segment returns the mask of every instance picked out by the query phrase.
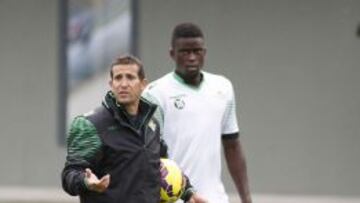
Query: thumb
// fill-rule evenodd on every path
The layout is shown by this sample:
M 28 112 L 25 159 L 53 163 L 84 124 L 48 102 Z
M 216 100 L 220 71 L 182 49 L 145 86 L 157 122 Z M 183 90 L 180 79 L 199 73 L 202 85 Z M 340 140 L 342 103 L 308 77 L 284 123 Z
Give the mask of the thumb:
M 92 174 L 92 173 L 91 169 L 87 168 L 85 170 L 85 176 L 86 178 L 90 178 Z

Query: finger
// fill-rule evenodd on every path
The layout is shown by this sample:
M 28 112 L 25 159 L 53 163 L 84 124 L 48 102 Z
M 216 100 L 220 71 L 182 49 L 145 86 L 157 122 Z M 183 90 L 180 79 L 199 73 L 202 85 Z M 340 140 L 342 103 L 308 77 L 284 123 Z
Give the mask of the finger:
M 106 181 L 108 181 L 110 179 L 110 175 L 108 174 L 104 176 L 100 179 L 101 182 Z
M 109 186 L 110 182 L 110 175 L 108 174 L 104 176 L 103 176 L 100 181 L 100 185 L 101 184 L 106 188 Z

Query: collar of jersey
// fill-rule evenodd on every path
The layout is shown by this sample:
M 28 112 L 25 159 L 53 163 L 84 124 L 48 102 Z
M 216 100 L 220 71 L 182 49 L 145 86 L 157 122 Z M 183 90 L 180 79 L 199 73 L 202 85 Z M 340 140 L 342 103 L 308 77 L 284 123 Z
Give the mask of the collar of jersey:
M 195 90 L 200 90 L 203 85 L 205 78 L 204 73 L 202 72 L 199 73 L 202 75 L 202 79 L 199 85 L 197 86 L 193 86 L 186 83 L 183 78 L 182 78 L 174 71 L 173 70 L 173 74 L 172 74 L 175 80 L 179 82 L 182 85 L 188 88 Z

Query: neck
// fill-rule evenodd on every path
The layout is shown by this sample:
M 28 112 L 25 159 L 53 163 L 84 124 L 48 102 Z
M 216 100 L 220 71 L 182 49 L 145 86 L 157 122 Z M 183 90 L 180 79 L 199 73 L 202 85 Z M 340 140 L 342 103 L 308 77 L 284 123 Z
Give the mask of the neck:
M 123 107 L 125 108 L 125 109 L 127 113 L 133 116 L 137 115 L 138 113 L 138 105 L 128 105 Z
M 184 81 L 187 84 L 193 86 L 199 86 L 202 80 L 202 75 L 203 74 L 199 73 L 195 76 L 189 77 L 187 77 L 175 71 L 177 75 L 181 77 Z
M 129 115 L 133 115 L 133 116 L 137 115 L 139 110 L 138 111 L 139 107 L 139 101 L 131 104 L 121 104 L 117 103 L 118 106 L 122 106 L 122 110 L 123 108 Z
M 193 86 L 199 86 L 201 82 L 201 75 L 196 76 L 198 77 L 188 79 L 184 79 L 185 83 L 186 83 Z

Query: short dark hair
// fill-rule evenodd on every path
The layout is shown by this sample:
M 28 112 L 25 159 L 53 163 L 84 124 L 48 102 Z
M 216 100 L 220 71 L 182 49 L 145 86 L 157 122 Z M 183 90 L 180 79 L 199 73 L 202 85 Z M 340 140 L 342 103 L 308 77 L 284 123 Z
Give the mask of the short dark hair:
M 115 59 L 115 61 L 111 64 L 110 69 L 110 74 L 111 80 L 113 77 L 113 67 L 117 65 L 130 65 L 134 64 L 138 66 L 139 67 L 138 74 L 138 75 L 141 80 L 145 78 L 145 74 L 142 62 L 136 57 L 132 55 L 128 54 L 120 56 L 119 57 Z
M 200 27 L 193 23 L 188 22 L 184 23 L 181 23 L 175 26 L 173 30 L 171 42 L 172 47 L 174 47 L 175 43 L 176 40 L 180 38 L 196 38 L 201 37 L 199 38 L 204 38 L 203 32 L 202 31 Z

